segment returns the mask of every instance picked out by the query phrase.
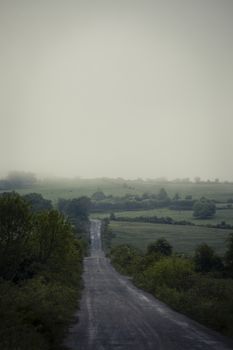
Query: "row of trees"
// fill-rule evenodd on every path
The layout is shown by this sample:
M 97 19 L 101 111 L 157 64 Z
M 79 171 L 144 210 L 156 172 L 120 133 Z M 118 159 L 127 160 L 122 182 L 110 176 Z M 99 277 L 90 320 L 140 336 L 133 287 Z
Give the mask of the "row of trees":
M 131 210 L 148 209 L 168 207 L 175 210 L 191 210 L 193 206 L 194 202 L 191 196 L 187 196 L 187 198 L 182 200 L 177 193 L 172 200 L 170 199 L 166 191 L 162 188 L 158 194 L 154 194 L 144 193 L 143 195 L 127 194 L 122 197 L 115 197 L 111 195 L 107 196 L 101 191 L 98 191 L 93 194 L 91 198 L 91 211 L 100 211 L 123 210 Z
M 82 261 L 85 250 L 82 240 L 77 239 L 73 228 L 67 219 L 58 211 L 51 208 L 48 202 L 44 201 L 47 207 L 46 211 L 37 209 L 44 200 L 34 195 L 24 198 L 15 193 L 6 193 L 0 196 L 0 315 L 1 319 L 0 326 L 0 348 L 6 350 L 18 349 L 23 350 L 31 349 L 35 350 L 58 349 L 65 333 L 66 327 L 70 324 L 74 310 L 77 306 L 77 301 L 81 288 Z M 31 201 L 33 210 L 28 206 Z M 39 199 L 36 205 L 36 198 Z
M 173 199 L 170 199 L 165 189 L 163 187 L 157 195 L 153 194 L 144 193 L 142 196 L 129 194 L 122 197 L 105 196 L 105 194 L 101 191 L 97 191 L 92 195 L 91 210 L 94 211 L 129 210 L 150 209 L 158 208 L 167 207 L 173 210 L 193 210 L 193 216 L 196 218 L 203 219 L 210 218 L 215 215 L 216 210 L 216 206 L 214 202 L 206 199 L 204 197 L 197 201 L 192 199 L 192 196 L 188 196 L 184 199 L 180 199 L 180 195 L 176 194 Z
M 156 215 L 152 216 L 140 216 L 136 217 L 116 216 L 115 213 L 111 213 L 109 217 L 110 220 L 115 221 L 137 222 L 141 222 L 159 224 L 178 225 L 182 225 L 195 226 L 195 224 L 191 222 L 184 220 L 174 220 L 173 218 L 169 217 L 157 217 Z

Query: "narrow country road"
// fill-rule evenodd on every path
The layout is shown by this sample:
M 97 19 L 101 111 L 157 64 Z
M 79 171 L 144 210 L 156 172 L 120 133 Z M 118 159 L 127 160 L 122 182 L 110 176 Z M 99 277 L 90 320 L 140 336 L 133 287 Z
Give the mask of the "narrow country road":
M 138 289 L 125 277 L 116 272 L 105 256 L 101 248 L 100 229 L 101 222 L 94 219 L 91 223 L 91 257 L 85 258 L 84 267 L 84 277 L 85 287 L 81 303 L 81 308 L 77 314 L 79 322 L 72 327 L 65 344 L 69 349 L 82 350 L 108 350 L 112 349 L 137 350 L 192 350 L 196 349 L 203 350 L 225 350 L 233 349 L 233 342 L 229 339 L 222 336 L 204 327 L 184 316 L 171 310 L 170 308 L 150 295 Z

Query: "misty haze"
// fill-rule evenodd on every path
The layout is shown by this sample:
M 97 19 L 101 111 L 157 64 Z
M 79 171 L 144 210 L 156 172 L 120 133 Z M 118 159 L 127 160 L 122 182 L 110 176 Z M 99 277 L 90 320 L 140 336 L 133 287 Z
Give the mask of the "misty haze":
M 233 4 L 231 0 L 22 0 L 0 0 L 0 157 L 0 350 L 7 350 L 222 350 L 233 349 L 233 119 Z
M 225 180 L 232 180 L 233 167 L 231 160 L 233 145 L 232 137 L 233 50 L 233 5 L 231 1 L 206 0 L 202 1 L 97 1 L 93 2 L 77 1 L 0 1 L 1 74 L 1 115 L 1 172 L 4 176 L 8 171 L 17 170 L 31 171 L 43 175 L 62 176 L 148 178 L 166 176 L 170 178 L 200 176 L 206 179 L 216 177 Z

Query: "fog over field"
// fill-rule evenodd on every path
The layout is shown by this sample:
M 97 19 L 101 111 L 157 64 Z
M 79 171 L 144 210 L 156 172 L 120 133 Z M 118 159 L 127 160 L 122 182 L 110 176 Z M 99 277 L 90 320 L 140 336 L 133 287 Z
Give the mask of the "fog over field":
M 222 180 L 233 180 L 233 136 L 233 0 L 119 0 L 115 1 L 45 0 L 0 0 L 0 41 L 1 45 L 0 66 L 0 148 L 1 167 L 0 176 L 12 170 L 22 170 L 47 175 L 95 177 L 101 176 L 134 178 L 167 176 L 167 178 L 200 176 L 204 179 L 218 177 Z

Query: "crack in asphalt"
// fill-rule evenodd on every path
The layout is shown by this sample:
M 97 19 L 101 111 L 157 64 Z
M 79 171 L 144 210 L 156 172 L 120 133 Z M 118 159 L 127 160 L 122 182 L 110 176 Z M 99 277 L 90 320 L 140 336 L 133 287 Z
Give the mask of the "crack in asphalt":
M 132 284 L 128 278 L 119 274 L 112 266 L 102 251 L 100 234 L 101 230 L 101 221 L 92 219 L 90 232 L 91 242 L 91 256 L 84 259 L 84 275 L 83 275 L 85 286 L 81 300 L 80 309 L 77 313 L 78 322 L 71 327 L 65 343 L 68 349 L 75 350 L 163 350 L 228 350 L 233 349 L 233 341 L 201 325 L 185 316 L 174 311 L 151 295 L 139 289 Z

